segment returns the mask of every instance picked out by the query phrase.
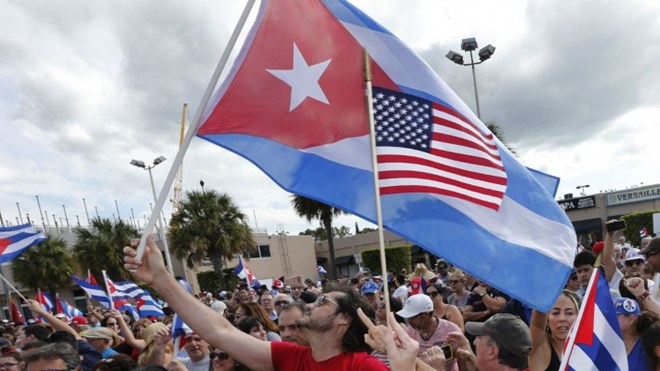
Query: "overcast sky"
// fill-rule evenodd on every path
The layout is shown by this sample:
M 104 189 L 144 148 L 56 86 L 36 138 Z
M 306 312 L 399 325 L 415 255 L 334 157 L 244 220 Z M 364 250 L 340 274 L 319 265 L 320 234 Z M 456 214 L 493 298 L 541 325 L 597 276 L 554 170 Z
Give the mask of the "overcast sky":
M 16 225 L 18 202 L 23 215 L 41 225 L 35 194 L 50 219 L 65 220 L 63 205 L 73 226 L 77 215 L 83 225 L 87 224 L 82 198 L 86 200 L 90 216 L 117 217 L 115 199 L 124 220 L 133 214 L 143 226 L 152 198 L 147 172 L 128 164 L 134 158 L 148 163 L 161 154 L 169 159 L 152 171 L 159 191 L 178 148 L 182 103 L 189 102 L 191 119 L 245 2 L 236 0 L 157 1 L 0 1 L 0 211 L 4 220 Z M 651 152 L 660 127 L 660 3 L 651 1 L 485 1 L 359 0 L 355 4 L 416 50 L 472 109 L 476 111 L 470 68 L 456 65 L 443 57 L 450 49 L 459 52 L 461 39 L 475 36 L 481 47 L 491 43 L 497 48 L 493 58 L 476 68 L 483 122 L 494 121 L 502 127 L 506 141 L 516 149 L 523 164 L 562 178 L 558 194 L 577 193 L 576 186 L 589 184 L 588 193 L 658 183 L 657 152 Z M 282 230 L 294 234 L 309 227 L 317 227 L 296 216 L 290 205 L 290 197 L 249 162 L 205 141 L 194 139 L 184 162 L 183 190 L 199 189 L 200 178 L 211 189 L 230 194 L 253 224 L 272 233 Z M 355 216 L 340 217 L 339 224 L 368 226 Z M 166 203 L 165 212 L 168 219 L 172 204 Z

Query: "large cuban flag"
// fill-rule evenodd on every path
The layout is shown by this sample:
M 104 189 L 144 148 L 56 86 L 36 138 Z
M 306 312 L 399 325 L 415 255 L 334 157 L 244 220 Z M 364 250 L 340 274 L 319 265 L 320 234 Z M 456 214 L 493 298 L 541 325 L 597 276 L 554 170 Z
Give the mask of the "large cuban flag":
M 426 63 L 394 35 L 345 0 L 263 0 L 254 25 L 227 78 L 217 90 L 206 109 L 197 135 L 247 158 L 288 191 L 324 202 L 374 222 L 376 218 L 368 118 L 364 93 L 363 52 L 365 47 L 372 59 L 375 123 L 379 177 L 385 227 L 473 274 L 491 285 L 540 310 L 548 311 L 571 272 L 576 243 L 575 231 L 565 213 L 535 176 L 519 163 Z

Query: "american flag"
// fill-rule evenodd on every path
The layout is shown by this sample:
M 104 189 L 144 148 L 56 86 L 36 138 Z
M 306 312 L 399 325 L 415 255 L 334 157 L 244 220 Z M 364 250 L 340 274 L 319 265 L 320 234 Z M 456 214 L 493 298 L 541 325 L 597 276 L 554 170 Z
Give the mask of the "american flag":
M 457 198 L 498 211 L 507 186 L 507 176 L 492 134 L 483 131 L 460 114 L 445 106 L 419 97 L 390 90 L 374 87 L 373 92 L 373 103 L 376 132 L 377 157 L 381 195 L 418 192 L 438 194 Z

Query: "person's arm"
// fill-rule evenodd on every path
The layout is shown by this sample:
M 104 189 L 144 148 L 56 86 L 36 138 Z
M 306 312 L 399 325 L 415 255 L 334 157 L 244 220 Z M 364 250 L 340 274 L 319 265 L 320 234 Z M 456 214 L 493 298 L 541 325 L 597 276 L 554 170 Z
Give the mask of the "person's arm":
M 38 302 L 34 300 L 28 299 L 27 303 L 32 313 L 40 316 L 44 318 L 52 326 L 54 330 L 59 331 L 65 331 L 73 335 L 78 340 L 82 339 L 80 335 L 70 326 L 65 322 L 56 317 L 44 309 L 42 305 Z
M 447 334 L 447 339 L 450 344 L 452 344 L 454 356 L 456 358 L 460 371 L 477 371 L 476 362 L 476 357 L 471 348 L 468 340 L 462 332 L 455 331 Z
M 447 312 L 446 311 L 447 319 L 450 321 L 455 324 L 460 328 L 461 332 L 464 332 L 464 320 L 462 315 L 457 307 L 453 305 L 448 305 Z
M 147 365 L 156 365 L 164 367 L 169 364 L 171 360 L 171 356 L 168 355 L 166 351 L 168 346 L 171 341 L 171 337 L 167 328 L 162 328 L 157 331 L 154 336 L 153 350 L 147 359 L 146 362 Z
M 438 346 L 433 346 L 425 352 L 419 355 L 417 359 L 416 370 L 417 371 L 445 370 L 446 366 L 446 359 L 444 355 L 444 351 Z
M 530 324 L 530 331 L 532 343 L 531 342 L 532 347 L 531 352 L 528 358 L 529 368 L 532 370 L 541 370 L 546 368 L 551 356 L 552 351 L 550 344 L 547 340 L 546 330 L 548 316 L 547 313 L 543 313 L 533 309 Z
M 382 353 L 386 353 L 390 364 L 391 371 L 428 370 L 420 367 L 424 367 L 423 363 L 418 363 L 417 355 L 419 350 L 419 343 L 410 337 L 396 320 L 392 312 L 387 313 L 389 323 L 392 328 L 381 325 L 375 325 L 370 318 L 365 315 L 362 309 L 358 309 L 357 313 L 364 325 L 368 328 L 368 333 L 364 336 L 366 344 Z
M 639 304 L 646 310 L 654 312 L 660 316 L 660 303 L 657 302 L 644 287 L 644 278 L 634 277 L 626 280 L 624 283 L 626 287 L 636 297 Z
M 507 300 L 503 297 L 499 296 L 493 297 L 486 293 L 482 298 L 485 305 L 490 313 L 499 313 L 503 309 L 506 304 Z
M 134 240 L 131 247 L 124 247 L 124 268 L 133 273 L 133 275 L 153 288 L 164 298 L 189 327 L 210 344 L 222 349 L 242 364 L 251 369 L 258 370 L 273 370 L 270 343 L 261 341 L 237 329 L 225 318 L 189 294 L 166 270 L 160 252 L 151 236 L 149 235 L 142 260 L 137 260 L 135 248 L 140 240 Z M 245 349 L 251 349 L 247 353 Z
M 146 343 L 144 340 L 135 338 L 133 332 L 130 328 L 126 323 L 124 317 L 120 311 L 114 308 L 109 311 L 109 315 L 113 318 L 118 321 L 120 327 L 121 333 L 126 343 L 132 347 L 141 351 L 143 349 L 146 347 Z
M 601 262 L 604 267 L 605 277 L 608 283 L 612 278 L 617 268 L 616 264 L 616 260 L 614 254 L 614 232 L 610 232 L 608 231 L 605 236 L 603 249 L 602 253 Z
M 474 321 L 485 317 L 489 315 L 490 314 L 488 310 L 475 312 L 473 306 L 471 305 L 466 305 L 464 308 L 463 314 L 464 322 Z
M 88 309 L 88 314 L 90 314 L 97 318 L 100 323 L 104 318 L 103 313 L 102 315 L 101 309 L 100 307 L 96 307 L 89 303 L 87 307 Z

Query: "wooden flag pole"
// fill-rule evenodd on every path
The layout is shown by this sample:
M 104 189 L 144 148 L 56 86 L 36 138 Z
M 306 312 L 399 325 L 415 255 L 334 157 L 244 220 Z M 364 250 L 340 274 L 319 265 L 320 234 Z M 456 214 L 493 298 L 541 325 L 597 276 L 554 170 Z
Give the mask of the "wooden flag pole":
M 176 156 L 173 162 L 147 224 L 145 227 L 138 246 L 136 259 L 140 260 L 143 256 L 146 245 L 147 236 L 152 232 L 159 217 L 180 166 L 181 166 L 185 153 L 198 129 L 202 116 L 223 70 L 226 64 L 254 4 L 255 0 L 248 0 L 248 1 L 223 53 L 198 107 L 197 108 L 191 127 L 180 146 Z
M 381 275 L 383 276 L 386 311 L 386 313 L 390 313 L 389 291 L 389 287 L 387 279 L 387 268 L 385 252 L 382 212 L 377 160 L 377 155 L 375 131 L 373 112 L 373 105 L 370 58 L 365 47 L 364 52 L 364 67 L 365 91 L 369 126 L 370 130 L 370 142 L 372 158 L 372 163 L 374 187 L 378 230 L 380 256 L 381 264 Z M 389 315 L 387 317 L 389 323 Z
M 5 283 L 21 298 L 25 301 L 29 300 L 23 296 L 3 275 L 0 274 L 0 277 L 3 281 Z

